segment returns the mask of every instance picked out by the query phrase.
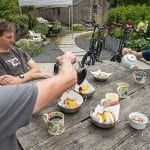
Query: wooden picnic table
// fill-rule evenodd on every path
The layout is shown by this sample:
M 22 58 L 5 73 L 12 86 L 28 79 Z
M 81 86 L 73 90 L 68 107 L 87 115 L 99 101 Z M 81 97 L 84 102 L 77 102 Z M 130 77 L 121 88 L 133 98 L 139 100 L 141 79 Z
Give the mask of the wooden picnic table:
M 42 150 L 104 150 L 108 150 L 112 149 L 119 150 L 123 150 L 127 149 L 132 150 L 146 150 L 150 149 L 150 128 L 149 124 L 144 130 L 136 130 L 130 127 L 127 121 L 128 115 L 132 112 L 136 111 L 141 112 L 147 115 L 150 120 L 150 74 L 147 73 L 145 85 L 137 85 L 133 80 L 132 71 L 125 68 L 120 65 L 120 64 L 108 61 L 107 61 L 98 65 L 91 66 L 87 68 L 88 71 L 86 79 L 93 85 L 96 90 L 92 98 L 85 101 L 79 111 L 73 114 L 65 114 L 65 127 L 66 129 L 64 133 L 58 136 L 49 135 L 47 131 L 47 127 L 42 118 L 42 114 L 49 112 L 56 111 L 60 111 L 56 103 L 48 107 L 42 111 L 33 116 L 31 123 L 27 126 L 17 131 L 17 137 L 23 149 Z M 105 94 L 109 92 L 116 92 L 117 86 L 116 84 L 121 81 L 129 83 L 129 93 L 128 97 L 119 101 L 120 105 L 120 109 L 119 120 L 113 127 L 108 129 L 104 129 L 97 127 L 92 123 L 89 115 L 91 110 L 99 104 L 101 99 L 104 98 Z M 98 82 L 94 80 L 90 72 L 100 69 L 103 71 L 113 73 L 109 79 L 105 82 Z

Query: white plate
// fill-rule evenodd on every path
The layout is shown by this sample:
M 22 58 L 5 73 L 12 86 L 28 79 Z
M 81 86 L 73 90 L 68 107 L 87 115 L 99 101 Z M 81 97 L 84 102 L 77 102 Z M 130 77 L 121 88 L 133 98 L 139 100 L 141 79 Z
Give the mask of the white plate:
M 94 72 L 91 71 L 91 73 L 96 81 L 105 81 L 109 78 L 112 73 L 110 73 L 102 72 L 100 69 Z M 101 77 L 98 76 L 102 73 L 104 75 Z

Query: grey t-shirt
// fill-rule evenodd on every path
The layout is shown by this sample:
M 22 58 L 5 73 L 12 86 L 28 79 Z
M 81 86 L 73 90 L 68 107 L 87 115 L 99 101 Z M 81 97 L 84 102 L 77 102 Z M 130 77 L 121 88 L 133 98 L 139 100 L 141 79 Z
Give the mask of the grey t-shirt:
M 26 52 L 25 52 L 20 49 L 12 48 L 9 52 L 5 53 L 0 53 L 0 76 L 3 75 L 9 74 L 10 75 L 17 76 L 21 74 L 25 73 L 30 70 L 29 66 L 27 64 L 28 61 L 31 60 L 30 54 L 29 56 Z
M 33 84 L 19 84 L 21 85 L 16 85 L 10 86 L 12 85 L 6 86 L 0 86 L 0 150 L 15 150 L 17 149 L 16 138 L 16 130 L 24 126 L 28 125 L 32 117 L 32 114 L 36 99 L 38 91 L 37 86 Z

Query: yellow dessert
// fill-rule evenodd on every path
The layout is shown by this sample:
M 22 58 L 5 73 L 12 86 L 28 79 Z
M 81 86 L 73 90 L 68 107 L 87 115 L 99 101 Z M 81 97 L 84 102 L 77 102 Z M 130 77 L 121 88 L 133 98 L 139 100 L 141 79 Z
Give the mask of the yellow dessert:
M 101 113 L 97 113 L 96 116 L 96 118 L 100 120 L 100 122 L 104 122 L 104 119 L 102 114 Z
M 77 103 L 75 100 L 67 98 L 67 99 L 64 100 L 64 104 L 68 107 L 70 108 L 74 108 L 77 107 L 78 104 Z
M 98 113 L 97 112 L 96 117 L 99 121 L 99 122 L 106 123 L 111 123 L 115 122 L 115 118 L 113 114 L 112 113 L 108 111 L 104 111 L 103 113 Z
M 90 87 L 86 84 L 82 84 L 79 89 L 79 92 L 82 94 L 88 93 L 87 92 L 89 88 Z
M 104 72 L 100 72 L 98 75 L 98 78 L 103 79 L 107 78 L 106 77 L 106 74 Z
M 103 115 L 104 122 L 107 122 L 108 114 L 107 112 L 103 112 L 102 117 Z

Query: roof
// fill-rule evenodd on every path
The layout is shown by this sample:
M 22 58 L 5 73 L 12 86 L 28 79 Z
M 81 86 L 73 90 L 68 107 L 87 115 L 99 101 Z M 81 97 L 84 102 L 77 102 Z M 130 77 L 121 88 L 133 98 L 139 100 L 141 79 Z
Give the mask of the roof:
M 67 7 L 73 3 L 73 5 L 77 5 L 82 1 L 84 0 L 19 0 L 19 5 L 22 6 L 29 6 L 44 7 L 48 7 L 46 6 L 53 7 Z
M 29 6 L 44 7 L 48 7 L 46 6 L 53 7 L 66 7 L 70 5 L 72 5 L 73 1 L 74 0 L 19 0 L 19 5 L 22 6 Z

